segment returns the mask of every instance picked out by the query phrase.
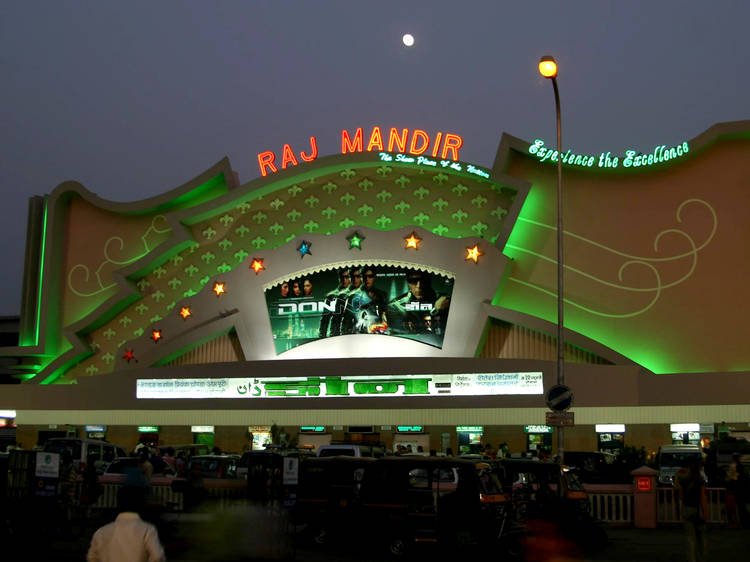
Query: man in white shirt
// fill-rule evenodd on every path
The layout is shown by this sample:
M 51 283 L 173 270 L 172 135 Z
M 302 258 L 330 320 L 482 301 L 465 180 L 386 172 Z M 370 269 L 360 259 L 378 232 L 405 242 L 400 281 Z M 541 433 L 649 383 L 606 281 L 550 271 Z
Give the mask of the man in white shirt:
M 87 562 L 162 562 L 166 560 L 164 551 L 160 543 L 156 528 L 151 524 L 144 522 L 136 512 L 137 506 L 135 502 L 138 495 L 129 491 L 126 487 L 122 487 L 118 494 L 118 504 L 121 511 L 114 522 L 99 528 L 93 536 L 87 555 Z

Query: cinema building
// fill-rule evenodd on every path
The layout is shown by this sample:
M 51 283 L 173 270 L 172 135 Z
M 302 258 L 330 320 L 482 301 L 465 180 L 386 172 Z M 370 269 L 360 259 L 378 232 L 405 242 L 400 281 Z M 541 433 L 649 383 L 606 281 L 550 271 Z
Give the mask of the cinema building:
M 241 185 L 226 158 L 183 185 L 148 200 L 120 204 L 102 200 L 80 183 L 67 182 L 30 201 L 19 345 L 0 349 L 20 384 L 4 385 L 0 397 L 1 421 L 26 448 L 52 435 L 97 435 L 129 448 L 141 440 L 169 443 L 207 442 L 233 452 L 262 444 L 274 423 L 292 440 L 311 445 L 346 440 L 459 451 L 478 444 L 507 442 L 512 452 L 556 445 L 554 432 L 546 423 L 546 393 L 556 382 L 556 153 L 541 140 L 502 136 L 492 170 L 468 164 L 459 159 L 463 138 L 448 133 L 374 127 L 341 132 L 342 154 L 318 157 L 315 137 L 301 150 L 290 146 L 258 155 L 259 177 Z M 564 154 L 564 223 L 565 383 L 572 389 L 574 424 L 565 431 L 565 449 L 588 450 L 693 441 L 720 431 L 747 432 L 750 419 L 750 352 L 748 341 L 750 121 L 717 124 L 691 140 L 638 153 Z

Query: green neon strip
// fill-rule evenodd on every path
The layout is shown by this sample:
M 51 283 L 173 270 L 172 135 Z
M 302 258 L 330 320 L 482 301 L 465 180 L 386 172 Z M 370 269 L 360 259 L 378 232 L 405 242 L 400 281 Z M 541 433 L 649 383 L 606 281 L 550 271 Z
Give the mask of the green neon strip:
M 33 345 L 35 346 L 39 344 L 39 335 L 41 320 L 42 297 L 43 283 L 43 277 L 45 260 L 46 242 L 47 216 L 48 210 L 48 197 L 45 196 L 43 221 L 42 244 L 40 259 L 37 304 L 37 309 L 35 331 L 35 337 Z

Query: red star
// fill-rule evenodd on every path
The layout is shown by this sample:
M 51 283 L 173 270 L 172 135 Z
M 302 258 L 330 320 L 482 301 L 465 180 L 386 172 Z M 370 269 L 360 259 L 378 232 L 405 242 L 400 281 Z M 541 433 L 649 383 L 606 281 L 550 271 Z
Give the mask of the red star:
M 128 350 L 126 350 L 124 356 L 123 354 L 123 359 L 125 359 L 128 363 L 135 358 L 134 353 L 132 349 Z

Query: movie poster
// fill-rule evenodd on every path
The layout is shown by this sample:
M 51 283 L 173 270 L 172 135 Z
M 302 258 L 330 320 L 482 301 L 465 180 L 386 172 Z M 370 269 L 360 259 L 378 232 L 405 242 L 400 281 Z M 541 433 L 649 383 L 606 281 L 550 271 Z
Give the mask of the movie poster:
M 276 353 L 280 354 L 300 345 L 323 338 L 352 334 L 388 335 L 410 339 L 441 348 L 449 311 L 454 279 L 448 276 L 434 274 L 420 269 L 395 266 L 365 266 L 343 267 L 288 279 L 266 290 L 265 294 L 274 338 Z

